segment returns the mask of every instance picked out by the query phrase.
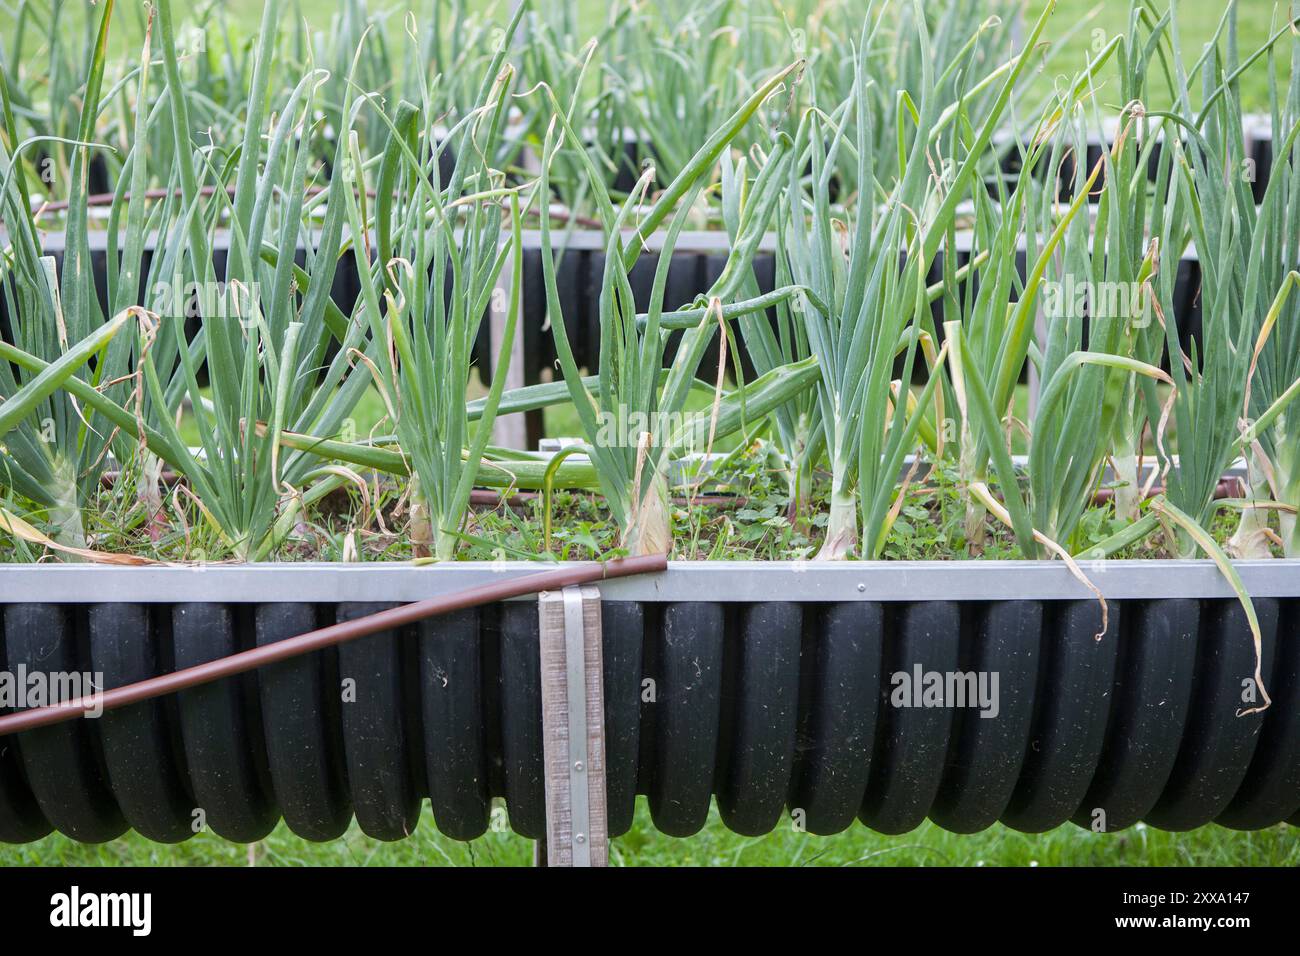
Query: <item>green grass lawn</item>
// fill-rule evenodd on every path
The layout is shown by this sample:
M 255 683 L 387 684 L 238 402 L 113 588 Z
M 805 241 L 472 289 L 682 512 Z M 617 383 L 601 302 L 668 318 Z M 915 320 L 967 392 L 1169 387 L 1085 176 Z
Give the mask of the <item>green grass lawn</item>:
M 1187 833 L 1167 833 L 1141 825 L 1118 834 L 1098 834 L 1070 825 L 1039 835 L 1028 835 L 998 826 L 976 835 L 954 835 L 928 823 L 909 834 L 885 837 L 857 824 L 840 836 L 820 837 L 794 832 L 788 825 L 760 838 L 741 837 L 723 828 L 715 808 L 705 829 L 690 839 L 674 839 L 655 832 L 642 798 L 633 830 L 613 842 L 611 865 L 782 866 L 1075 866 L 1300 866 L 1300 843 L 1293 828 L 1283 826 L 1255 833 L 1239 833 L 1212 826 Z M 179 846 L 161 846 L 132 835 L 101 846 L 84 846 L 57 835 L 26 846 L 0 846 L 0 865 L 165 865 L 522 866 L 531 864 L 532 843 L 510 833 L 490 833 L 470 843 L 453 842 L 437 833 L 427 807 L 417 831 L 405 842 L 386 844 L 365 837 L 354 825 L 342 839 L 323 845 L 297 839 L 282 825 L 265 840 L 250 846 L 232 844 L 206 832 Z
M 1062 71 L 1078 69 L 1085 55 L 1127 28 L 1128 3 L 1123 0 L 1058 0 L 1054 21 L 1046 30 L 1048 39 L 1078 23 L 1088 20 L 1088 24 L 1072 37 L 1073 56 L 1063 53 L 1056 68 Z M 1224 14 L 1226 3 L 1185 0 L 1177 5 L 1177 24 L 1184 57 L 1193 60 L 1200 55 L 1203 46 L 1213 34 Z M 1238 0 L 1238 31 L 1241 54 L 1243 58 L 1261 46 L 1277 29 L 1272 24 L 1285 22 L 1286 4 L 1277 5 L 1269 0 Z M 1243 109 L 1267 113 L 1269 98 L 1267 69 L 1261 64 L 1245 73 L 1241 81 Z M 1284 64 L 1288 55 L 1285 39 L 1277 48 L 1284 62 L 1278 64 L 1277 75 L 1284 95 L 1287 76 Z M 1107 97 L 1103 87 L 1102 102 L 1118 108 L 1117 95 Z M 1039 0 L 1030 0 L 1028 8 L 1031 12 L 1042 10 Z M 1151 107 L 1163 107 L 1166 103 L 1152 103 Z M 1115 76 L 1112 69 L 1106 76 Z
M 1125 0 L 1058 0 L 1056 10 L 1044 34 L 1048 41 L 1074 31 L 1061 56 L 1050 66 L 1038 92 L 1046 92 L 1053 72 L 1073 72 L 1082 65 L 1089 53 L 1126 28 L 1128 4 Z M 1270 0 L 1238 0 L 1238 28 L 1243 56 L 1259 47 L 1285 17 L 1286 5 Z M 1222 18 L 1225 4 L 1186 0 L 1178 5 L 1177 22 L 1185 56 L 1195 58 Z M 138 52 L 141 17 L 123 4 L 115 19 L 111 46 L 115 54 L 127 56 L 133 65 Z M 259 0 L 221 0 L 236 40 L 250 37 L 256 32 L 264 4 Z M 299 0 L 289 7 L 315 29 L 327 29 L 340 7 L 334 0 Z M 1255 68 L 1242 79 L 1244 107 L 1256 111 L 1266 110 L 1268 101 L 1267 71 Z M 409 10 L 422 22 L 428 15 L 430 3 L 416 0 L 369 0 L 368 7 L 372 12 L 388 12 L 399 21 Z M 604 21 L 608 7 L 606 0 L 579 0 L 580 22 L 594 26 Z M 468 0 L 466 6 L 475 11 L 493 10 L 502 19 L 509 14 L 508 0 Z M 173 8 L 182 22 L 209 9 L 213 3 L 173 1 Z M 1026 0 L 1026 17 L 1033 19 L 1043 9 L 1043 0 Z M 11 19 L 11 4 L 0 5 L 0 29 Z M 29 53 L 39 48 L 40 37 L 28 37 Z M 1120 106 L 1106 98 L 1104 85 L 1100 90 L 1104 103 Z M 1284 66 L 1279 63 L 1278 76 L 1285 82 Z M 77 16 L 74 10 L 65 12 L 64 16 Z M 1279 51 L 1286 55 L 1285 42 Z

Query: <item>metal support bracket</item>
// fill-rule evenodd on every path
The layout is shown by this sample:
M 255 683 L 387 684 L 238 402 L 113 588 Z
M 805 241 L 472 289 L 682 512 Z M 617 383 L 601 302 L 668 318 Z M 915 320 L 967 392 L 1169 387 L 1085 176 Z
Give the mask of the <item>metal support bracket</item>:
M 560 592 L 544 592 L 539 595 L 540 652 L 547 830 L 545 859 L 548 866 L 606 866 L 608 861 L 608 835 L 606 801 L 603 684 L 600 596 L 598 588 L 571 586 Z

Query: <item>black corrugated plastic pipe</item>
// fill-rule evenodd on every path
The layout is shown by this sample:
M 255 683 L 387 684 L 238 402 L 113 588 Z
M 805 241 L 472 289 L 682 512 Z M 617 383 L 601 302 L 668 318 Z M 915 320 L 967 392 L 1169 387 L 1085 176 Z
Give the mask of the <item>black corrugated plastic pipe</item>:
M 93 713 L 97 714 L 201 685 L 434 616 L 507 599 L 606 579 L 667 570 L 667 555 L 650 555 L 603 562 L 587 562 L 493 584 L 476 586 L 433 599 L 392 608 L 304 633 L 294 637 L 88 696 L 0 716 L 0 736 L 60 723 Z

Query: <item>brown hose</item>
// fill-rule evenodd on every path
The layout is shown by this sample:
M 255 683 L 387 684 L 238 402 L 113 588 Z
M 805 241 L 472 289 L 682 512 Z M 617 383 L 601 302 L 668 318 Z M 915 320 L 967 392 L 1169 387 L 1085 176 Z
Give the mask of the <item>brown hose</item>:
M 48 212 L 65 211 L 69 206 L 69 200 L 47 200 L 34 203 L 33 215 L 40 216 Z M 112 205 L 116 198 L 116 193 L 96 193 L 87 195 L 82 202 L 89 207 Z M 144 190 L 143 197 L 148 200 L 159 200 L 182 194 L 180 189 L 152 188 Z M 199 194 L 204 197 L 210 197 L 216 193 L 216 186 L 206 185 L 199 188 Z M 327 187 L 317 185 L 306 187 L 305 196 L 315 196 Z M 226 186 L 224 191 L 232 197 L 235 192 L 235 186 Z M 129 201 L 132 197 L 132 191 L 125 190 L 122 198 Z M 368 198 L 375 198 L 375 192 L 367 191 Z
M 507 495 L 495 489 L 485 489 L 471 490 L 470 503 L 475 506 L 496 507 L 504 504 L 513 508 L 521 508 L 540 497 L 540 493 L 535 491 L 518 491 Z M 748 501 L 747 497 L 728 494 L 685 496 L 672 496 L 669 501 L 675 506 L 704 506 L 722 509 L 747 507 Z M 591 490 L 591 496 L 604 500 L 602 496 Z
M 285 640 L 247 650 L 187 668 L 72 700 L 0 716 L 0 736 L 68 721 L 92 712 L 108 711 L 214 681 L 430 617 L 511 598 L 611 578 L 662 571 L 668 566 L 665 554 L 614 560 L 606 563 L 584 562 L 559 569 L 470 588 L 429 600 L 408 604 L 312 631 Z
M 1245 490 L 1241 479 L 1237 477 L 1229 477 L 1221 480 L 1217 485 L 1213 496 L 1215 500 L 1235 499 L 1245 497 Z M 1100 488 L 1094 495 L 1094 504 L 1100 505 L 1108 502 L 1114 498 L 1114 488 Z M 1166 491 L 1163 485 L 1157 485 L 1148 490 L 1144 499 L 1149 500 Z

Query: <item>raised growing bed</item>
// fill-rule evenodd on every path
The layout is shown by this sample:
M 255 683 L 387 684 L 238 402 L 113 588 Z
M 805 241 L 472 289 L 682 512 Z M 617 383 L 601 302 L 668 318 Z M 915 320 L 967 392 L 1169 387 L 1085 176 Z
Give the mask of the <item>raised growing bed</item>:
M 1261 714 L 1236 717 L 1255 656 L 1241 607 L 1211 561 L 1123 561 L 1084 565 L 1110 602 L 1109 632 L 1098 641 L 1099 603 L 1057 562 L 952 562 L 813 564 L 671 563 L 666 574 L 601 583 L 609 834 L 628 830 L 637 794 L 647 795 L 655 827 L 677 837 L 699 831 L 715 798 L 727 827 L 757 835 L 800 818 L 811 833 L 835 833 L 859 821 L 881 832 L 901 834 L 928 818 L 958 833 L 1002 823 L 1032 833 L 1072 821 L 1114 831 L 1141 822 L 1178 831 L 1216 822 L 1239 830 L 1300 821 L 1300 569 L 1293 560 L 1239 563 L 1263 625 L 1263 671 L 1275 704 Z M 189 838 L 196 806 L 216 833 L 237 842 L 261 839 L 281 818 L 304 839 L 325 840 L 340 835 L 354 816 L 367 835 L 395 841 L 411 833 L 427 796 L 440 831 L 470 840 L 488 827 L 492 797 L 504 797 L 514 832 L 537 839 L 545 832 L 537 604 L 523 599 L 457 613 L 79 722 L 24 732 L 0 743 L 0 840 L 22 843 L 55 829 L 80 841 L 108 841 L 130 828 L 163 843 Z M 289 637 L 326 622 L 535 570 L 536 564 L 458 564 L 431 567 L 310 565 L 126 569 L 62 566 L 10 567 L 1 574 L 6 669 L 102 671 L 109 687 Z M 984 719 L 976 708 L 899 708 L 890 702 L 893 673 L 922 671 L 998 673 L 997 715 Z M 358 683 L 357 700 L 340 706 L 339 686 L 349 676 Z
M 599 325 L 598 302 L 608 238 L 600 231 L 581 229 L 570 233 L 561 254 L 558 275 L 561 301 L 575 358 L 580 366 L 596 370 L 599 364 Z M 731 245 L 725 232 L 700 230 L 684 233 L 675 245 L 665 293 L 665 310 L 687 306 L 723 272 Z M 555 347 L 547 322 L 538 232 L 524 231 L 522 346 L 524 384 L 535 384 L 542 379 L 542 370 L 555 367 Z M 1200 331 L 1200 271 L 1195 249 L 1190 249 L 1180 258 L 1174 316 L 1186 351 Z M 629 279 L 639 306 L 647 304 L 663 241 L 663 234 L 655 234 L 630 272 Z M 345 314 L 350 313 L 359 296 L 355 257 L 349 252 L 339 261 L 330 296 Z M 755 256 L 753 268 L 760 292 L 770 292 L 775 286 L 774 238 L 768 237 Z M 106 296 L 107 236 L 103 232 L 90 232 L 91 265 L 100 297 Z M 492 346 L 489 325 L 484 322 L 473 352 L 479 367 L 490 381 Z M 229 233 L 217 232 L 213 248 L 216 274 L 223 275 L 230 242 Z M 43 250 L 61 265 L 65 245 L 61 231 L 43 236 Z M 958 232 L 958 269 L 968 263 L 971 236 Z M 929 282 L 942 280 L 944 252 L 939 252 L 930 270 Z M 146 244 L 141 272 L 147 276 L 156 239 Z M 718 342 L 713 342 L 702 366 L 717 367 Z M 5 305 L 0 299 L 0 329 L 8 330 Z M 942 339 L 940 302 L 934 306 L 937 332 Z M 1023 251 L 1017 258 L 1017 267 L 1023 277 L 1025 266 Z M 747 376 L 753 373 L 747 357 L 742 355 Z M 299 250 L 299 263 L 305 261 L 305 250 Z
M 1242 117 L 1242 137 L 1246 158 L 1253 164 L 1251 190 L 1256 203 L 1261 202 L 1268 185 L 1273 162 L 1273 137 L 1271 120 L 1267 115 L 1249 114 Z M 1102 133 L 1093 132 L 1088 135 L 1083 169 L 1090 170 L 1101 160 L 1104 152 L 1112 148 L 1120 123 L 1111 118 L 1104 121 Z M 995 140 L 1001 154 L 999 169 L 1009 182 L 1013 182 L 1023 163 L 1023 154 L 1012 138 L 1005 134 Z M 1057 199 L 1068 203 L 1073 197 L 1078 167 L 1072 155 L 1066 155 L 1057 172 Z M 1156 182 L 1163 143 L 1159 142 L 1152 148 L 1147 165 L 1147 175 L 1150 182 Z M 1102 172 L 1088 200 L 1095 203 L 1106 179 Z M 990 194 L 996 194 L 996 183 L 989 182 Z M 1041 176 L 1047 174 L 1044 166 Z
M 608 238 L 601 231 L 576 230 L 567 236 L 558 273 L 560 299 L 574 355 L 580 366 L 595 370 L 599 364 L 599 297 Z M 725 232 L 701 230 L 683 233 L 674 248 L 666 286 L 664 308 L 670 310 L 689 305 L 701 289 L 707 289 L 723 271 L 730 245 Z M 525 384 L 538 383 L 542 370 L 553 366 L 556 357 L 553 340 L 546 328 L 546 305 L 537 232 L 525 232 L 523 316 Z M 1186 352 L 1200 331 L 1200 267 L 1194 247 L 1179 259 L 1174 318 Z M 628 275 L 639 308 L 647 306 L 664 238 L 656 233 Z M 768 237 L 754 257 L 753 270 L 761 294 L 775 288 L 775 237 Z M 957 235 L 957 268 L 963 268 L 970 260 L 971 233 L 960 231 Z M 939 251 L 929 271 L 928 283 L 942 282 L 944 250 Z M 702 367 L 716 368 L 718 344 L 713 342 Z M 937 334 L 942 342 L 942 303 L 933 304 Z M 1023 248 L 1017 257 L 1017 269 L 1024 277 L 1025 259 Z M 753 374 L 746 357 L 746 374 Z
M 337 265 L 331 287 L 330 297 L 344 314 L 351 314 L 360 294 L 355 253 L 350 250 L 343 254 Z M 91 270 L 101 309 L 107 309 L 108 281 L 107 277 L 108 237 L 102 229 L 88 232 Z M 214 269 L 216 276 L 224 276 L 232 239 L 228 230 L 216 230 L 211 238 Z M 66 248 L 66 236 L 62 231 L 42 233 L 42 251 L 55 259 L 56 265 L 61 271 Z M 484 322 L 474 348 L 474 359 L 479 368 L 490 369 L 489 326 Z M 144 245 L 141 265 L 142 289 L 149 280 L 150 270 L 157 247 L 158 235 L 150 235 Z M 4 297 L 0 295 L 0 333 L 6 342 L 11 340 L 7 305 Z M 187 329 L 191 337 L 199 326 L 198 307 L 195 303 L 193 316 L 187 318 Z M 296 260 L 300 266 L 306 262 L 306 250 L 299 247 Z M 7 241 L 0 230 L 0 242 Z M 123 239 L 119 239 L 119 251 L 122 247 Z

